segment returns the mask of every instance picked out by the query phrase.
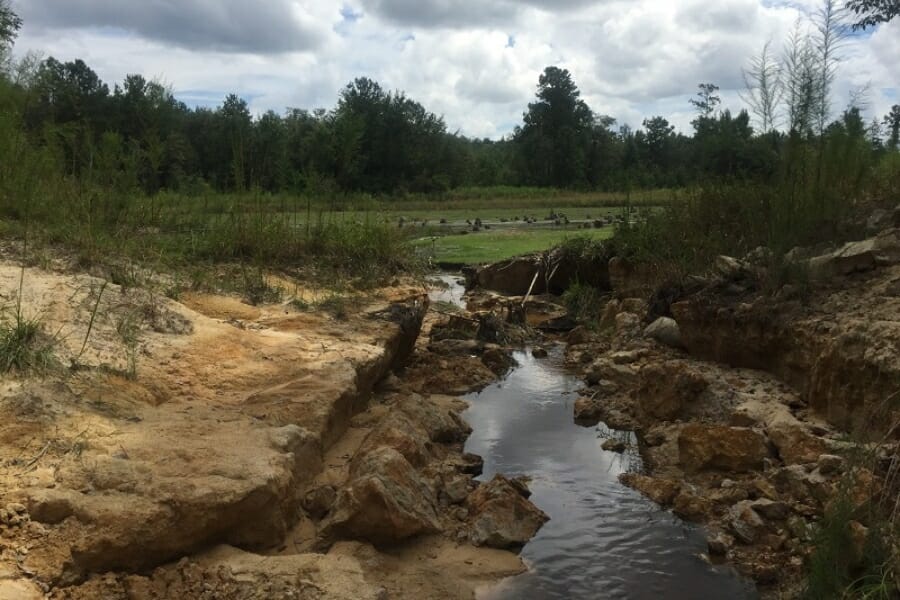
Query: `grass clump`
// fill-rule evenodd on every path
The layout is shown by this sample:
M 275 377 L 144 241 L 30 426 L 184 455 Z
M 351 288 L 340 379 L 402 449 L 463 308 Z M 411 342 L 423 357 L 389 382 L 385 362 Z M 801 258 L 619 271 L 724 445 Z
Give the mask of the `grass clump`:
M 595 327 L 598 321 L 602 309 L 606 301 L 605 295 L 598 288 L 579 282 L 575 282 L 562 294 L 562 300 L 570 315 L 579 323 L 591 327 Z
M 24 374 L 32 372 L 41 372 L 52 366 L 54 359 L 52 338 L 45 333 L 39 318 L 26 318 L 18 306 L 11 317 L 5 316 L 0 320 L 0 369 L 3 373 L 16 372 Z

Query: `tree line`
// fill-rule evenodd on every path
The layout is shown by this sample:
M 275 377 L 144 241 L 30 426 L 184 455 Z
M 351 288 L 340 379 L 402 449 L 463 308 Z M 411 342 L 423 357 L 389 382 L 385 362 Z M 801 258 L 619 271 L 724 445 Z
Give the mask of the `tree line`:
M 859 105 L 851 105 L 833 121 L 830 101 L 837 51 L 844 31 L 836 2 L 826 0 L 810 34 L 798 28 L 779 57 L 768 44 L 745 72 L 747 109 L 735 114 L 722 108 L 717 86 L 704 82 L 691 102 L 696 111 L 691 135 L 680 133 L 662 116 L 646 118 L 639 129 L 616 125 L 616 120 L 587 106 L 570 72 L 551 65 L 539 77 L 535 100 L 526 107 L 521 125 L 508 137 L 497 141 L 468 138 L 449 130 L 444 120 L 401 92 L 385 90 L 378 82 L 362 76 L 342 89 L 334 109 L 270 111 L 255 117 L 244 99 L 229 94 L 217 108 L 191 107 L 178 100 L 169 88 L 135 74 L 110 87 L 83 60 L 10 60 L 9 50 L 22 21 L 0 0 L 0 58 L 3 62 L 0 101 L 32 142 L 50 149 L 68 175 L 113 188 L 179 192 L 260 190 L 268 192 L 365 192 L 374 194 L 435 193 L 463 186 L 521 185 L 618 191 L 634 188 L 680 187 L 711 179 L 766 180 L 778 176 L 789 139 L 821 140 L 831 136 L 852 136 L 878 154 L 899 149 L 900 105 L 875 122 L 863 122 Z M 886 21 L 896 14 L 896 1 L 849 3 L 863 27 Z

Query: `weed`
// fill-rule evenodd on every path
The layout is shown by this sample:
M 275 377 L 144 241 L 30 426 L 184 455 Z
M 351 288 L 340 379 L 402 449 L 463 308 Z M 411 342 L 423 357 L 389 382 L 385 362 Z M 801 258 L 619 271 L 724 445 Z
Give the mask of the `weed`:
M 599 318 L 600 312 L 605 301 L 605 297 L 600 290 L 592 286 L 576 282 L 569 287 L 564 293 L 562 297 L 563 302 L 567 308 L 570 315 L 578 322 L 590 326 L 594 326 Z
M 44 333 L 40 318 L 26 318 L 22 313 L 21 308 L 17 308 L 13 313 L 11 318 L 3 318 L 0 322 L 0 371 L 5 372 L 16 371 L 21 373 L 40 372 L 50 368 L 54 362 L 53 347 L 53 341 L 51 337 Z
M 116 331 L 124 347 L 126 362 L 125 376 L 129 379 L 133 380 L 137 378 L 137 356 L 139 347 L 140 335 L 140 322 L 137 314 L 131 311 L 129 311 L 118 319 L 116 325 Z

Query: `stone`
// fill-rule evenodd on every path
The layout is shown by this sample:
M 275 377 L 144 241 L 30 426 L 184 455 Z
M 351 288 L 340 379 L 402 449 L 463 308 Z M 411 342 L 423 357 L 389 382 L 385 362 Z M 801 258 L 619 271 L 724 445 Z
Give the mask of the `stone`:
M 630 337 L 636 335 L 640 328 L 640 319 L 636 314 L 627 312 L 621 312 L 615 316 L 615 332 L 618 337 Z
M 615 394 L 619 391 L 619 386 L 613 382 L 605 379 L 601 379 L 594 384 L 594 388 L 599 396 L 607 396 Z
M 466 499 L 470 491 L 471 478 L 461 475 L 445 478 L 443 484 L 443 490 L 448 499 L 451 504 L 460 504 Z
M 351 464 L 349 484 L 339 491 L 331 512 L 321 528 L 323 538 L 341 537 L 364 540 L 377 544 L 395 543 L 419 534 L 439 532 L 440 526 L 435 509 L 435 496 L 433 491 L 403 456 L 393 448 L 380 448 L 355 458 Z
M 840 456 L 829 454 L 821 454 L 818 459 L 818 470 L 823 475 L 830 475 L 835 474 L 841 471 L 845 464 L 845 460 Z
M 673 512 L 680 517 L 686 520 L 695 521 L 701 521 L 705 519 L 711 511 L 711 503 L 706 499 L 682 488 L 673 501 Z
M 598 384 L 602 380 L 610 381 L 618 385 L 628 384 L 633 382 L 638 371 L 633 366 L 618 364 L 607 358 L 599 358 L 589 365 L 585 371 L 585 378 L 588 383 L 592 385 Z
M 690 423 L 682 429 L 678 439 L 679 463 L 688 471 L 715 470 L 739 473 L 762 469 L 764 459 L 770 456 L 764 435 L 752 429 L 717 425 L 706 425 L 699 423 Z
M 619 480 L 625 485 L 634 489 L 658 504 L 662 506 L 667 506 L 671 504 L 680 491 L 681 486 L 678 482 L 668 479 L 652 477 L 636 473 L 624 473 L 619 476 Z
M 536 347 L 532 349 L 532 357 L 539 359 L 547 358 L 549 355 L 548 351 L 544 348 L 540 347 Z
M 504 549 L 521 547 L 531 539 L 549 518 L 549 517 L 524 497 L 508 479 L 501 475 L 496 475 L 490 482 L 483 484 L 470 494 L 466 502 L 470 515 L 469 525 L 470 539 L 474 545 Z
M 774 501 L 767 499 L 758 499 L 751 502 L 750 507 L 761 516 L 769 520 L 781 521 L 786 519 L 791 515 L 791 510 L 787 503 L 779 501 Z
M 360 447 L 359 453 L 364 454 L 382 448 L 390 448 L 398 452 L 413 466 L 421 468 L 429 462 L 431 457 L 429 436 L 419 422 L 412 419 L 403 412 L 397 410 L 392 412 L 379 423 L 366 437 Z
M 645 328 L 643 333 L 645 337 L 653 339 L 664 345 L 674 348 L 679 349 L 683 348 L 680 329 L 676 321 L 669 317 L 660 317 Z
M 708 388 L 708 382 L 704 377 L 681 362 L 672 361 L 645 365 L 639 372 L 640 384 L 637 393 L 638 402 L 642 411 L 647 417 L 660 420 L 672 420 L 680 414 L 686 405 L 696 400 Z
M 778 423 L 768 428 L 767 432 L 770 440 L 776 448 L 780 457 L 785 464 L 801 464 L 817 462 L 820 456 L 827 451 L 827 447 L 823 439 L 812 434 L 804 427 L 798 423 Z
M 510 351 L 500 348 L 487 348 L 481 356 L 482 363 L 498 376 L 501 376 L 515 366 L 516 362 Z
M 566 343 L 571 346 L 585 344 L 590 342 L 593 336 L 592 332 L 584 326 L 577 326 L 566 335 Z
M 321 519 L 330 511 L 335 501 L 337 493 L 333 485 L 322 485 L 307 492 L 304 497 L 302 503 L 304 509 L 311 518 L 316 519 Z
M 452 443 L 465 441 L 473 429 L 456 414 L 450 410 L 439 407 L 435 402 L 429 399 L 425 399 L 418 395 L 414 394 L 403 399 L 398 406 L 399 410 L 406 414 L 410 420 L 423 428 L 431 441 L 437 443 Z
M 715 273 L 725 280 L 731 281 L 746 278 L 750 273 L 750 269 L 744 262 L 732 257 L 721 255 L 715 259 L 713 266 Z
M 734 505 L 729 511 L 727 517 L 727 522 L 729 527 L 737 539 L 743 543 L 748 545 L 755 542 L 759 534 L 765 529 L 765 523 L 756 511 L 754 510 L 750 501 L 743 501 Z
M 597 424 L 602 418 L 602 407 L 599 401 L 592 397 L 580 397 L 575 401 L 574 408 L 574 417 L 577 422 L 584 424 Z
M 720 556 L 725 556 L 728 552 L 734 543 L 734 538 L 723 531 L 718 531 L 707 537 L 707 546 L 711 555 Z

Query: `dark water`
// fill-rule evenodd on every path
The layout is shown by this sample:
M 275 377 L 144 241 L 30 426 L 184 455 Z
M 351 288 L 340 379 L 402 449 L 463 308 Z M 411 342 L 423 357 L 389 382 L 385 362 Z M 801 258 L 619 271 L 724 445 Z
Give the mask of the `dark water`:
M 555 350 L 548 359 L 536 360 L 527 351 L 515 354 L 520 365 L 502 381 L 466 398 L 471 406 L 464 416 L 474 429 L 465 450 L 483 456 L 486 465 L 481 479 L 490 479 L 496 473 L 531 476 L 532 501 L 552 518 L 521 552 L 530 572 L 507 580 L 482 596 L 491 599 L 668 599 L 677 600 L 748 599 L 757 597 L 753 587 L 726 569 L 709 566 L 699 555 L 707 550 L 701 530 L 683 522 L 618 482 L 617 477 L 623 471 L 640 469 L 640 458 L 633 449 L 622 455 L 601 450 L 602 441 L 614 436 L 633 441 L 631 433 L 611 431 L 604 426 L 586 429 L 573 423 L 573 405 L 582 382 L 562 368 L 561 350 Z M 463 291 L 454 284 L 433 300 L 458 301 Z

